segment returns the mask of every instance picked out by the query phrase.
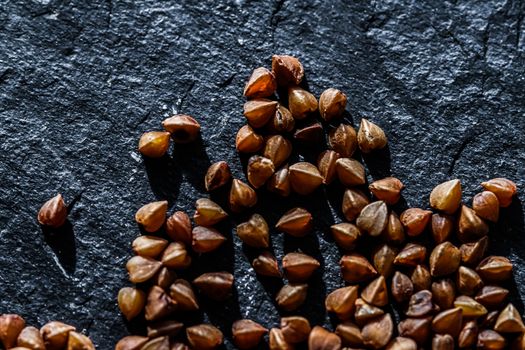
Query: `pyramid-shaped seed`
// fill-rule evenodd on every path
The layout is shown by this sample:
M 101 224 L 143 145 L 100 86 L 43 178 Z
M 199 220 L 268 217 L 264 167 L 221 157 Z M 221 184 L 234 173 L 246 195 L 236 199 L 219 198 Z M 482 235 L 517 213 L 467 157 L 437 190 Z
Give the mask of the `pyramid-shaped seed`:
M 363 339 L 361 333 L 361 329 L 355 324 L 350 321 L 346 321 L 337 325 L 335 332 L 341 339 L 344 344 L 354 347 L 363 347 Z
M 135 239 L 132 244 L 132 248 L 135 254 L 145 257 L 155 258 L 161 254 L 168 244 L 168 241 L 162 238 L 154 236 L 150 236 L 144 235 L 146 236 L 140 236 Z
M 402 244 L 405 240 L 405 235 L 404 228 L 397 214 L 393 211 L 391 211 L 388 216 L 387 226 L 386 227 L 382 234 L 383 238 L 388 242 L 394 244 Z
M 487 308 L 493 309 L 499 307 L 504 301 L 509 293 L 509 290 L 506 289 L 499 286 L 490 285 L 488 286 L 484 286 L 475 297 L 475 300 Z
M 364 207 L 356 221 L 356 225 L 363 231 L 367 233 L 372 236 L 378 236 L 382 233 L 385 228 L 387 224 L 388 216 L 388 209 L 386 205 L 383 201 L 377 201 L 371 203 Z
M 368 280 L 377 275 L 377 272 L 367 259 L 361 255 L 353 253 L 353 254 L 344 255 L 340 261 L 340 265 L 343 278 L 346 282 L 353 283 L 359 283 Z
M 317 167 L 323 178 L 323 184 L 330 184 L 334 180 L 336 173 L 336 162 L 340 157 L 339 153 L 332 150 L 326 150 L 319 155 L 317 163 Z
M 459 217 L 458 224 L 458 238 L 463 242 L 468 242 L 479 239 L 488 234 L 489 230 L 488 226 L 481 218 L 477 216 L 474 210 L 464 205 L 462 205 Z
M 218 204 L 211 200 L 206 198 L 201 198 L 196 201 L 196 211 L 193 218 L 196 224 L 200 226 L 211 226 L 216 224 L 225 219 L 228 215 Z
M 375 306 L 382 307 L 388 304 L 388 292 L 385 278 L 384 276 L 380 276 L 374 280 L 364 288 L 361 294 L 361 298 L 366 301 L 366 302 Z
M 442 183 L 436 186 L 432 191 L 430 195 L 430 204 L 433 208 L 443 212 L 447 214 L 452 214 L 456 212 L 459 207 L 461 203 L 462 190 L 460 180 L 454 179 Z
M 221 345 L 223 341 L 223 333 L 217 328 L 211 325 L 207 324 L 201 324 L 186 328 L 186 336 L 189 344 L 193 349 L 210 350 L 215 349 Z
M 288 280 L 294 282 L 303 282 L 309 279 L 315 270 L 319 268 L 320 264 L 316 259 L 312 257 L 305 254 L 299 253 L 287 253 L 283 258 L 282 264 L 284 272 Z
M 394 272 L 394 266 L 393 262 L 397 254 L 397 249 L 393 248 L 386 244 L 384 244 L 377 249 L 373 255 L 373 264 L 378 273 L 383 276 L 389 278 Z
M 372 182 L 369 186 L 369 189 L 376 198 L 383 201 L 388 205 L 392 205 L 398 202 L 400 198 L 401 192 L 404 188 L 403 183 L 398 179 L 394 177 L 389 177 Z
M 453 308 L 441 312 L 435 316 L 432 322 L 432 330 L 436 333 L 445 334 L 449 334 L 455 337 L 457 337 L 461 331 L 462 327 L 463 316 L 463 312 L 461 308 Z
M 170 117 L 166 119 L 162 122 L 164 129 L 170 133 L 173 140 L 176 143 L 184 144 L 189 143 L 197 139 L 199 135 L 200 129 L 200 124 L 192 117 L 188 115 L 181 114 L 177 114 Z
M 216 229 L 207 227 L 200 226 L 196 226 L 192 231 L 193 238 L 192 239 L 192 248 L 195 252 L 200 253 L 205 253 L 210 252 L 215 250 L 225 242 L 226 238 L 221 234 Z
M 482 305 L 470 297 L 466 296 L 458 296 L 454 302 L 454 307 L 458 307 L 462 309 L 464 317 L 478 317 L 487 314 L 487 309 Z
M 394 264 L 404 266 L 416 266 L 420 264 L 425 261 L 426 255 L 426 248 L 421 245 L 413 243 L 408 243 L 398 254 L 394 260 Z
M 364 207 L 365 207 L 371 202 L 368 198 L 364 193 L 359 190 L 351 189 L 347 189 L 344 194 L 342 204 L 342 211 L 345 217 L 349 221 L 354 221 L 360 214 Z
M 246 244 L 253 247 L 260 248 L 267 248 L 269 245 L 270 236 L 269 238 L 269 229 L 267 224 L 265 220 L 261 215 L 257 214 L 253 214 L 247 222 L 242 223 L 237 226 L 236 232 L 239 238 Z
M 284 214 L 279 220 L 276 225 L 277 229 L 293 236 L 298 237 L 303 237 L 311 231 L 312 227 L 312 216 L 306 209 L 302 208 L 293 208 Z
M 295 348 L 294 345 L 286 341 L 280 328 L 272 328 L 269 333 L 269 346 L 270 350 L 292 350 Z
M 241 153 L 254 153 L 260 150 L 264 145 L 264 138 L 260 135 L 249 125 L 243 125 L 238 131 L 236 137 L 235 143 L 237 151 Z
M 173 269 L 184 269 L 190 266 L 191 262 L 191 258 L 186 249 L 185 245 L 179 242 L 171 242 L 168 246 L 163 253 L 161 259 L 163 266 Z
M 490 256 L 481 261 L 476 270 L 477 272 L 485 282 L 490 283 L 495 283 L 504 281 L 510 279 L 512 275 L 513 265 L 511 261 L 507 258 L 502 256 Z
M 250 76 L 246 84 L 243 92 L 244 96 L 248 98 L 267 97 L 273 95 L 277 87 L 276 79 L 273 73 L 269 70 L 263 67 L 259 67 L 254 70 Z
M 328 312 L 333 312 L 339 319 L 344 320 L 349 319 L 354 311 L 355 307 L 355 302 L 358 296 L 358 286 L 349 286 L 334 290 L 326 297 L 325 302 L 325 307 Z
M 354 319 L 358 325 L 362 326 L 384 314 L 384 310 L 380 308 L 367 303 L 363 299 L 358 298 L 355 303 L 355 308 Z
M 519 313 L 513 304 L 508 304 L 501 312 L 498 317 L 494 326 L 494 330 L 501 333 L 522 333 L 525 329 L 522 319 Z
M 432 297 L 432 293 L 427 290 L 422 290 L 412 295 L 409 301 L 408 309 L 405 314 L 410 317 L 421 317 L 426 316 L 434 310 L 434 307 Z
M 451 274 L 455 272 L 458 268 L 461 262 L 461 253 L 459 249 L 449 242 L 448 241 L 437 245 L 433 250 L 429 258 L 430 272 L 433 277 L 437 277 Z
M 291 191 L 291 187 L 289 179 L 289 173 L 288 168 L 289 167 L 285 166 L 274 173 L 267 182 L 267 189 L 272 192 L 276 193 L 282 197 L 286 197 L 290 195 Z
M 497 222 L 499 218 L 499 202 L 497 196 L 493 193 L 489 191 L 484 191 L 474 196 L 472 203 L 472 208 L 480 218 L 493 222 Z
M 411 276 L 411 280 L 414 286 L 414 290 L 417 291 L 423 290 L 430 289 L 431 287 L 432 278 L 429 270 L 426 266 L 422 265 L 417 265 L 415 269 L 412 272 Z
M 437 213 L 432 215 L 431 222 L 431 228 L 433 237 L 436 244 L 439 244 L 449 240 L 455 227 L 454 226 L 454 220 L 451 216 L 439 213 Z
M 339 180 L 345 187 L 349 187 L 362 185 L 366 183 L 366 178 L 364 166 L 358 161 L 354 159 L 350 158 L 339 158 L 336 162 L 336 172 Z
M 276 302 L 280 308 L 286 311 L 294 311 L 302 305 L 306 299 L 307 295 L 308 285 L 306 284 L 286 284 L 281 288 L 276 297 Z
M 390 314 L 386 314 L 381 316 L 365 325 L 362 330 L 362 336 L 364 345 L 370 348 L 375 349 L 381 349 L 385 347 L 388 343 L 392 337 L 394 329 L 394 324 Z
M 477 293 L 479 289 L 483 287 L 483 283 L 479 275 L 473 270 L 467 267 L 461 266 L 458 271 L 457 276 L 456 286 L 459 293 L 464 295 L 471 296 Z
M 261 326 L 260 324 L 248 319 L 244 319 L 236 321 L 232 324 L 232 331 L 233 341 L 236 346 L 240 349 L 250 349 L 256 347 L 260 343 L 262 338 L 268 331 L 265 327 Z
M 154 158 L 159 158 L 166 154 L 170 144 L 170 138 L 171 134 L 168 132 L 154 131 L 146 132 L 142 134 L 139 140 L 138 149 L 141 154 L 147 157 Z
M 425 210 L 418 208 L 410 208 L 401 213 L 400 220 L 404 227 L 405 231 L 408 236 L 418 236 L 424 231 L 428 224 L 432 215 L 432 211 Z
M 393 297 L 396 302 L 401 303 L 408 301 L 414 292 L 414 288 L 412 282 L 409 277 L 402 273 L 398 271 L 396 271 L 392 279 L 391 286 L 391 292 Z
M 357 134 L 355 130 L 351 125 L 341 123 L 338 127 L 331 130 L 329 134 L 328 142 L 331 149 L 338 153 L 342 157 L 350 157 L 354 154 L 357 147 Z
M 213 164 L 209 167 L 205 176 L 205 187 L 208 192 L 212 191 L 227 184 L 231 180 L 232 174 L 231 176 L 231 171 L 229 165 L 224 161 L 220 161 Z
M 199 310 L 199 306 L 194 292 L 189 282 L 183 279 L 178 279 L 170 286 L 169 290 L 170 296 L 173 300 L 177 302 L 177 306 L 182 310 L 191 311 Z
M 267 251 L 263 251 L 261 254 L 252 261 L 252 266 L 257 274 L 264 276 L 272 277 L 276 277 L 280 278 L 281 274 L 279 270 L 277 259 L 275 257 L 271 252 Z
M 478 326 L 476 321 L 467 321 L 464 325 L 459 335 L 458 340 L 458 344 L 460 348 L 468 348 L 473 346 L 476 344 L 478 335 Z
M 286 342 L 294 344 L 303 342 L 307 340 L 309 335 L 311 331 L 311 327 L 309 322 L 306 318 L 299 316 L 289 316 L 281 318 L 280 325 L 283 337 Z
M 226 299 L 231 295 L 231 291 L 233 286 L 234 278 L 232 274 L 228 272 L 213 272 L 209 273 L 205 273 L 196 278 L 193 283 L 199 290 L 203 294 L 208 297 L 215 300 L 221 301 Z
M 306 162 L 301 162 L 293 164 L 289 167 L 289 171 L 290 183 L 293 190 L 297 193 L 301 195 L 307 195 L 311 193 L 321 185 L 323 181 L 323 178 L 319 172 L 316 166 L 310 163 Z
M 517 186 L 513 181 L 503 178 L 496 178 L 485 182 L 481 184 L 484 189 L 488 191 L 492 192 L 497 196 L 499 203 L 500 207 L 507 207 L 511 204 L 513 196 L 517 193 Z
M 311 114 L 317 111 L 318 107 L 318 102 L 314 95 L 300 87 L 295 86 L 288 89 L 288 107 L 294 119 L 299 120 L 305 119 L 307 117 Z
M 398 329 L 399 335 L 403 337 L 407 337 L 413 339 L 420 347 L 428 341 L 430 336 L 431 330 L 431 323 L 432 317 L 427 317 L 425 318 L 408 318 L 402 321 L 398 325 Z
M 361 151 L 366 154 L 376 150 L 384 148 L 387 144 L 388 140 L 383 130 L 377 125 L 364 118 L 361 121 L 357 137 L 358 144 Z
M 135 217 L 136 222 L 143 227 L 146 232 L 154 232 L 160 229 L 164 223 L 166 219 L 166 215 L 168 203 L 167 201 L 158 201 L 156 202 L 149 203 L 143 206 L 136 212 Z
M 341 117 L 345 111 L 346 106 L 347 102 L 347 96 L 341 91 L 337 89 L 333 88 L 327 88 L 321 95 L 319 99 L 319 112 L 322 119 L 328 122 L 334 119 L 337 119 Z
M 341 348 L 341 340 L 337 334 L 328 331 L 324 328 L 319 326 L 315 326 L 312 330 L 308 338 L 308 350 L 327 350 L 329 349 L 338 350 Z
M 442 279 L 432 283 L 431 289 L 433 294 L 434 302 L 443 310 L 447 309 L 452 308 L 454 303 L 455 297 L 455 287 L 453 282 L 449 279 Z
M 176 303 L 167 295 L 163 289 L 157 286 L 153 286 L 149 291 L 147 297 L 145 308 L 145 319 L 148 321 L 152 321 L 157 320 L 163 318 L 171 313 L 175 310 Z
M 462 244 L 460 247 L 462 263 L 470 266 L 474 266 L 478 264 L 484 257 L 488 247 L 488 237 L 484 235 L 484 237 L 475 242 Z
M 140 283 L 145 282 L 154 276 L 162 266 L 162 263 L 151 258 L 143 257 L 139 256 L 135 256 L 130 259 L 126 264 L 126 268 L 128 272 L 129 276 L 129 280 L 133 283 Z
M 274 75 L 279 86 L 285 87 L 292 85 L 299 85 L 303 79 L 304 75 L 304 70 L 303 66 L 299 60 L 295 57 L 287 55 L 272 55 L 272 72 Z
M 237 179 L 233 179 L 232 186 L 230 192 L 229 201 L 231 210 L 235 212 L 240 212 L 245 209 L 253 207 L 257 202 L 257 195 L 255 191 L 248 185 Z
M 280 166 L 284 164 L 291 154 L 292 150 L 292 145 L 290 141 L 280 135 L 275 135 L 268 138 L 265 145 L 264 149 L 263 156 L 270 159 L 274 163 L 275 168 L 279 168 Z
M 349 223 L 340 223 L 331 226 L 331 230 L 333 238 L 340 248 L 347 250 L 351 250 L 355 248 L 355 243 L 360 236 L 361 236 L 361 232 L 358 227 L 353 224 Z

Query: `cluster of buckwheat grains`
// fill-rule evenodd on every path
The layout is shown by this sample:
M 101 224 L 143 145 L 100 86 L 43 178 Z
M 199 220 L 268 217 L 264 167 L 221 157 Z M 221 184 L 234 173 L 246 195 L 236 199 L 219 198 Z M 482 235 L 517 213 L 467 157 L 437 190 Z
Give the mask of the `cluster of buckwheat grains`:
M 425 349 L 525 349 L 524 325 L 516 308 L 505 300 L 509 292 L 503 284 L 512 277 L 512 263 L 504 256 L 487 256 L 489 228 L 499 219 L 499 210 L 509 206 L 516 191 L 515 183 L 499 177 L 482 183 L 483 191 L 474 197 L 471 206 L 463 204 L 461 182 L 455 179 L 437 185 L 430 193 L 430 210 L 410 207 L 398 215 L 391 207 L 399 201 L 404 185 L 398 178 L 389 177 L 367 184 L 365 169 L 362 163 L 352 157 L 356 151 L 373 154 L 387 145 L 387 137 L 379 126 L 363 118 L 357 131 L 343 120 L 348 97 L 335 88 L 326 89 L 318 99 L 302 87 L 304 69 L 297 57 L 272 56 L 272 69 L 256 68 L 244 88 L 246 125 L 238 131 L 235 144 L 238 152 L 249 155 L 245 180 L 233 179 L 229 165 L 223 161 L 210 165 L 204 180 L 206 189 L 210 192 L 225 186 L 229 187 L 229 210 L 206 198 L 197 199 L 193 222 L 186 213 L 178 211 L 167 217 L 168 202 L 161 201 L 145 204 L 135 215 L 136 221 L 149 234 L 136 238 L 132 245 L 135 255 L 126 265 L 130 281 L 141 286 L 122 288 L 118 295 L 118 304 L 124 316 L 130 320 L 140 315 L 147 321 L 147 336 L 127 336 L 116 345 L 116 350 L 150 350 L 215 349 L 223 343 L 223 333 L 212 324 L 182 324 L 180 315 L 198 310 L 201 297 L 223 301 L 231 295 L 235 279 L 230 272 L 210 271 L 191 281 L 177 278 L 177 270 L 191 269 L 192 260 L 221 246 L 227 239 L 214 226 L 227 218 L 242 212 L 251 214 L 248 220 L 239 224 L 236 229 L 237 236 L 246 245 L 259 250 L 259 255 L 251 263 L 256 274 L 287 280 L 275 297 L 276 306 L 289 314 L 270 330 L 252 320 L 242 319 L 231 324 L 233 342 L 239 349 L 249 349 L 260 345 L 268 332 L 267 346 L 272 350 L 281 350 L 307 346 L 311 350 L 366 349 L 410 350 Z M 269 225 L 263 216 L 249 211 L 258 201 L 257 191 L 266 189 L 286 198 L 293 192 L 304 197 L 337 180 L 345 187 L 341 210 L 346 221 L 331 226 L 333 240 L 345 253 L 340 261 L 340 271 L 347 285 L 329 292 L 325 301 L 326 310 L 340 321 L 332 332 L 294 313 L 307 299 L 310 277 L 321 264 L 315 258 L 298 251 L 286 253 L 280 264 L 270 249 Z M 192 142 L 199 134 L 200 124 L 188 115 L 174 115 L 163 122 L 164 130 L 145 133 L 139 141 L 139 151 L 146 157 L 161 157 L 166 153 L 171 139 L 180 143 Z M 297 238 L 313 233 L 313 217 L 305 208 L 295 207 L 284 213 L 274 226 L 279 231 Z M 288 164 L 294 145 L 323 144 L 326 129 L 329 149 L 323 149 L 318 156 L 317 164 L 302 162 Z M 389 306 L 402 310 L 401 320 L 396 326 Z M 370 255 L 359 244 L 366 239 L 367 244 L 375 245 Z

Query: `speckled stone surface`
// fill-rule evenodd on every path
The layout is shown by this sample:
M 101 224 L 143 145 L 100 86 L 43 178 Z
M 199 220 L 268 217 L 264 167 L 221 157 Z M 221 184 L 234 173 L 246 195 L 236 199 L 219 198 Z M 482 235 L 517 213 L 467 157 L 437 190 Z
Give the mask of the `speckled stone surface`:
M 456 177 L 462 180 L 467 203 L 480 188 L 479 182 L 495 176 L 509 177 L 519 185 L 520 194 L 492 231 L 491 252 L 508 255 L 516 265 L 511 297 L 522 313 L 525 293 L 525 235 L 521 200 L 525 183 L 525 30 L 523 1 L 284 1 L 37 0 L 0 1 L 0 312 L 20 313 L 30 324 L 41 325 L 51 319 L 65 320 L 88 334 L 100 349 L 112 349 L 117 340 L 140 326 L 123 322 L 115 302 L 118 289 L 128 284 L 124 264 L 131 255 L 130 242 L 141 233 L 132 219 L 136 209 L 146 202 L 168 198 L 171 208 L 192 211 L 195 199 L 205 194 L 202 178 L 210 162 L 228 160 L 236 177 L 245 178 L 233 142 L 236 130 L 244 124 L 242 88 L 252 68 L 269 64 L 273 52 L 297 55 L 305 66 L 308 86 L 316 96 L 329 87 L 338 87 L 349 95 L 348 118 L 355 126 L 363 116 L 381 125 L 389 137 L 389 150 L 364 158 L 370 180 L 392 174 L 405 183 L 404 199 L 397 209 L 409 206 L 426 206 L 431 188 L 439 182 Z M 272 226 L 284 211 L 299 203 L 315 213 L 316 233 L 300 241 L 272 232 L 272 244 L 278 257 L 298 248 L 320 259 L 323 268 L 313 277 L 309 300 L 301 310 L 314 324 L 331 323 L 322 306 L 325 293 L 342 285 L 338 264 L 341 254 L 328 234 L 328 226 L 340 220 L 340 187 L 331 186 L 306 199 L 294 197 L 288 202 L 263 193 L 258 208 Z M 272 300 L 278 285 L 256 277 L 248 263 L 254 252 L 243 248 L 231 228 L 238 218 L 220 228 L 230 239 L 221 249 L 200 259 L 190 277 L 204 271 L 226 270 L 235 272 L 236 293 L 224 306 L 204 301 L 205 318 L 219 325 L 226 335 L 226 348 L 232 348 L 229 328 L 233 319 L 252 318 L 269 328 L 278 325 L 279 314 Z M 202 142 L 173 148 L 168 156 L 156 161 L 143 160 L 135 149 L 141 132 L 160 128 L 160 121 L 174 111 L 194 115 L 202 124 Z M 35 218 L 41 203 L 61 191 L 70 205 L 70 223 L 59 233 L 44 235 Z

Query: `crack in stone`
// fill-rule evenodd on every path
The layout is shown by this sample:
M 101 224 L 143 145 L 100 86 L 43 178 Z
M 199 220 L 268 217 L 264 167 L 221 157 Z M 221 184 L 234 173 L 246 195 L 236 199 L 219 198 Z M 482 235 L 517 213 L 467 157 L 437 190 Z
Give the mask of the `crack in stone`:
M 182 108 L 189 94 L 195 85 L 196 83 L 196 81 L 192 80 L 188 86 L 180 100 L 177 106 L 177 110 L 180 111 Z
M 223 88 L 224 88 L 230 85 L 237 74 L 235 73 L 233 74 L 225 80 L 217 84 L 218 87 Z
M 68 214 L 69 213 L 70 213 L 75 205 L 81 200 L 84 190 L 81 190 L 73 199 L 67 207 Z
M 272 40 L 275 44 L 274 38 L 275 32 L 277 28 L 280 21 L 279 17 L 278 16 L 279 13 L 283 7 L 286 0 L 277 0 L 276 2 L 273 10 L 270 17 L 271 35 Z
M 471 143 L 479 136 L 485 132 L 482 131 L 480 132 L 472 132 L 464 138 L 464 139 L 458 148 L 454 153 L 452 161 L 447 172 L 449 176 L 451 176 L 457 163 L 461 157 L 467 146 Z

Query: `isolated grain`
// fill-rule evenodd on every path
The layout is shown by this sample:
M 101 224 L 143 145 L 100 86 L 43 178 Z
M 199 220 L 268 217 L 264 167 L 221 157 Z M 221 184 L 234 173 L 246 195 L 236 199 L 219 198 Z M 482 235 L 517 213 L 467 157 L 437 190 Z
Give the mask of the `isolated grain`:
M 330 147 L 342 157 L 346 157 L 348 158 L 352 156 L 357 148 L 357 134 L 354 128 L 347 124 L 341 124 L 336 128 L 332 129 L 329 134 L 328 142 Z
M 257 214 L 253 214 L 248 221 L 242 223 L 237 226 L 236 232 L 239 238 L 246 244 L 253 247 L 260 248 L 268 248 L 270 239 L 269 234 L 269 228 L 265 219 L 261 215 Z
M 277 87 L 277 85 L 274 74 L 269 70 L 263 67 L 259 67 L 254 70 L 250 76 L 246 84 L 243 92 L 244 96 L 248 98 L 267 97 L 273 95 Z
M 283 257 L 282 264 L 283 269 L 286 277 L 289 281 L 294 282 L 304 282 L 309 279 L 314 272 L 319 268 L 320 264 L 316 259 L 308 255 L 301 253 L 297 253 L 293 252 L 287 254 Z
M 42 225 L 57 228 L 61 226 L 65 223 L 68 214 L 66 205 L 61 194 L 57 194 L 56 196 L 48 200 L 40 209 L 38 215 L 38 222 Z
M 147 157 L 154 158 L 159 158 L 163 156 L 167 151 L 169 147 L 170 143 L 170 138 L 171 134 L 168 132 L 154 131 L 146 132 L 142 134 L 139 140 L 138 149 L 141 154 Z

